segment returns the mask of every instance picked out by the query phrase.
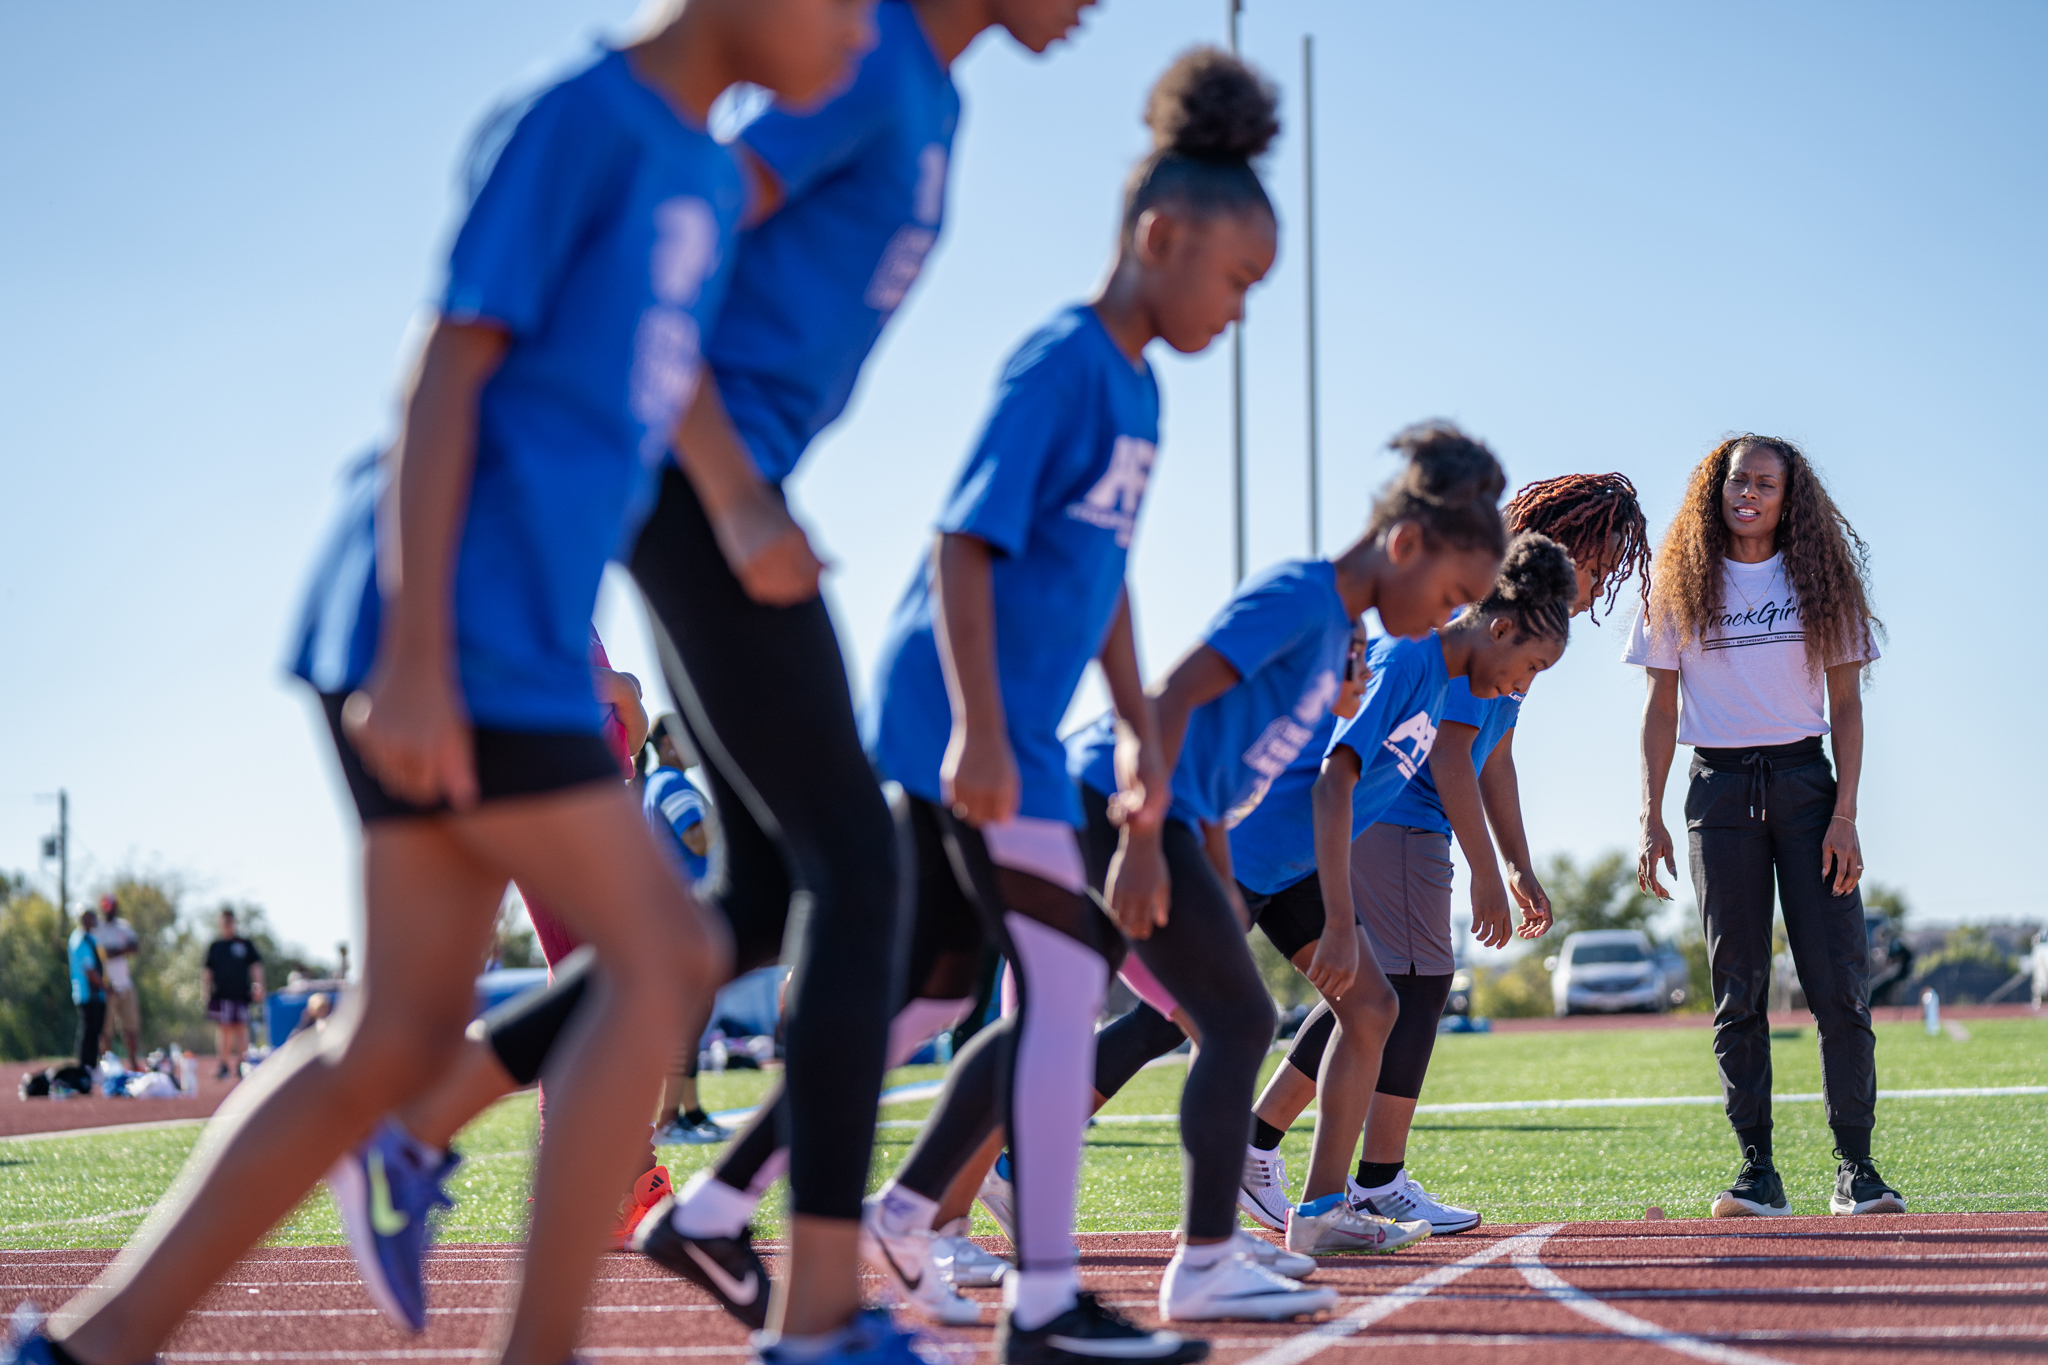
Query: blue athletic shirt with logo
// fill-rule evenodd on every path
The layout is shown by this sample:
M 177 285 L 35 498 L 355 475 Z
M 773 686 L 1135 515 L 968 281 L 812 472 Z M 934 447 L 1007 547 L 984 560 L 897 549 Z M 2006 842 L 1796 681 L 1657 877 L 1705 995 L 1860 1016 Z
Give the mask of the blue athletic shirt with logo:
M 1101 651 L 1123 587 L 1127 556 L 1156 448 L 1160 399 L 1150 364 L 1134 365 L 1115 345 L 1090 306 L 1074 304 L 1025 341 L 1006 363 L 990 415 L 936 522 L 937 531 L 975 536 L 991 546 L 997 663 L 1009 738 L 1021 774 L 1021 816 L 1083 824 L 1079 796 L 1067 770 L 1058 727 L 1089 661 Z M 940 800 L 940 768 L 953 720 L 935 644 L 926 556 L 922 557 L 890 622 L 862 729 L 869 752 L 884 775 L 926 800 Z
M 941 231 L 949 156 L 960 113 L 959 94 L 908 3 L 889 0 L 876 8 L 877 43 L 863 58 L 850 87 L 811 113 L 794 113 L 774 106 L 743 128 L 738 136 L 782 181 L 785 204 L 741 238 L 727 306 L 706 350 L 727 408 L 764 478 L 778 484 L 794 470 L 811 440 L 840 415 L 849 400 L 865 359 L 912 285 Z
M 1235 878 L 1251 891 L 1271 895 L 1315 872 L 1312 788 L 1327 754 L 1342 746 L 1359 754 L 1362 772 L 1353 792 L 1353 834 L 1382 819 L 1384 810 L 1427 759 L 1445 703 L 1449 681 L 1440 639 L 1433 633 L 1419 640 L 1389 636 L 1373 641 L 1367 655 L 1372 674 L 1358 714 L 1349 720 L 1328 716 L 1295 762 L 1274 781 L 1264 801 L 1230 833 Z
M 706 815 L 706 802 L 682 771 L 662 766 L 648 777 L 643 789 L 643 813 L 657 840 L 674 850 L 692 883 L 703 879 L 709 871 L 709 856 L 692 852 L 682 838 L 685 831 L 704 822 Z
M 588 664 L 589 625 L 604 564 L 632 536 L 647 512 L 674 425 L 694 392 L 701 366 L 699 341 L 722 301 L 745 189 L 731 154 L 633 75 L 623 53 L 602 50 L 563 78 L 489 117 L 473 142 L 467 166 L 467 207 L 451 248 L 435 311 L 452 322 L 494 324 L 510 335 L 503 364 L 480 391 L 474 469 L 454 575 L 454 631 L 462 699 L 477 726 L 536 732 L 596 732 L 601 722 Z M 374 563 L 380 467 L 365 460 L 354 471 L 341 523 L 319 561 L 295 642 L 294 673 L 328 694 L 361 684 L 374 659 L 381 606 Z
M 1202 641 L 1229 662 L 1240 678 L 1232 688 L 1192 711 L 1173 776 L 1170 816 L 1193 825 L 1237 825 L 1258 806 L 1268 788 L 1297 758 L 1338 693 L 1353 626 L 1336 588 L 1335 567 L 1327 560 L 1282 562 L 1248 578 L 1206 628 Z M 1069 774 L 1105 795 L 1116 790 L 1114 716 L 1105 715 L 1068 739 Z
M 1473 726 L 1478 732 L 1473 739 L 1471 754 L 1475 774 L 1480 771 L 1502 738 L 1517 725 L 1522 696 L 1510 695 L 1488 700 L 1475 699 L 1471 694 L 1468 680 L 1462 677 L 1451 680 L 1441 720 Z M 1428 830 L 1447 835 L 1452 832 L 1433 778 L 1433 758 L 1407 783 L 1379 818 L 1381 822 Z

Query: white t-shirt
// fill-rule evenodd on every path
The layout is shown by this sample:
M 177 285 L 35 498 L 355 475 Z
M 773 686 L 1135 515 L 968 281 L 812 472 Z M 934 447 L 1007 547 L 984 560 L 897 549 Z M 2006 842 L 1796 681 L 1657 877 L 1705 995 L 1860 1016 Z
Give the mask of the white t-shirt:
M 125 993 L 133 989 L 128 956 L 113 956 L 117 952 L 137 946 L 138 936 L 125 920 L 104 920 L 93 933 L 102 950 L 108 990 L 117 993 Z
M 1824 674 L 1808 671 L 1801 614 L 1778 554 L 1756 565 L 1724 560 L 1724 597 L 1721 615 L 1703 638 L 1679 649 L 1675 628 L 1649 633 L 1643 612 L 1635 620 L 1623 662 L 1650 668 L 1678 670 L 1680 686 L 1679 743 L 1702 747 L 1743 748 L 1783 744 L 1829 733 Z M 1830 665 L 1880 657 L 1875 644 L 1866 634 L 1863 648 L 1828 661 Z

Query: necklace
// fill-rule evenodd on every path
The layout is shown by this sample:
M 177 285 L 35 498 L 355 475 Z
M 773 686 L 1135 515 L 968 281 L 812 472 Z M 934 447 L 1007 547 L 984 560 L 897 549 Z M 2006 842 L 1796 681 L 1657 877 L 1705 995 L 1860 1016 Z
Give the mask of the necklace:
M 1741 597 L 1750 614 L 1754 612 L 1758 604 L 1744 589 L 1741 583 L 1742 575 L 1736 572 L 1732 568 L 1724 569 L 1724 580 L 1735 589 L 1737 595 Z M 1774 579 L 1777 575 L 1775 571 L 1772 576 Z

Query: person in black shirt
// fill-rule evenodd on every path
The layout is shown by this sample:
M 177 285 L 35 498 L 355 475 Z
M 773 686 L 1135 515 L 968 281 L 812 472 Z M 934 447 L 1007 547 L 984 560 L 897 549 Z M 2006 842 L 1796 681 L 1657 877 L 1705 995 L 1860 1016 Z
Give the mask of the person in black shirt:
M 220 936 L 208 946 L 204 971 L 208 998 L 207 1015 L 216 1025 L 218 1038 L 219 1078 L 237 1077 L 248 1048 L 248 1025 L 252 1005 L 262 1003 L 264 989 L 259 968 L 262 960 L 255 944 L 239 935 L 233 910 L 222 908 L 219 917 Z

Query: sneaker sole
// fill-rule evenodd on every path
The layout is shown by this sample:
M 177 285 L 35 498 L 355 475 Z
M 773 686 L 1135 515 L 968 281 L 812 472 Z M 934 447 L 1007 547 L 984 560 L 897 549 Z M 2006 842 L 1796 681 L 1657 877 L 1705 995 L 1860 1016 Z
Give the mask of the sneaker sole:
M 667 1222 L 674 1203 L 671 1197 L 653 1207 L 636 1232 L 634 1250 L 676 1276 L 698 1286 L 713 1297 L 727 1313 L 753 1330 L 765 1329 L 770 1287 L 766 1282 L 757 1283 L 754 1299 L 742 1305 L 711 1279 L 709 1271 L 690 1256 L 681 1237 Z
M 1886 1197 L 1858 1202 L 1835 1196 L 1830 1199 L 1830 1214 L 1844 1216 L 1870 1214 L 1906 1213 L 1906 1209 L 1902 1198 Z
M 1335 1290 L 1323 1290 L 1271 1296 L 1238 1304 L 1213 1305 L 1210 1311 L 1168 1311 L 1162 1308 L 1161 1320 L 1171 1322 L 1217 1321 L 1280 1321 L 1308 1316 L 1334 1307 L 1338 1299 Z
M 1272 1214 L 1262 1207 L 1252 1195 L 1241 1187 L 1238 1193 L 1237 1200 L 1239 1207 L 1257 1223 L 1272 1230 L 1285 1233 L 1284 1216 L 1277 1221 Z
M 1723 1194 L 1715 1199 L 1710 1209 L 1710 1216 L 1714 1218 L 1728 1218 L 1790 1216 L 1789 1205 L 1776 1207 L 1765 1205 Z
M 1002 1343 L 997 1355 L 1001 1365 L 1192 1365 L 1206 1359 L 1210 1353 L 1210 1342 L 1198 1339 L 1184 1339 L 1177 1347 L 1163 1353 L 1142 1355 L 1107 1351 L 1100 1353 L 1069 1349 L 1049 1344 L 1036 1348 L 1012 1349 L 1009 1342 Z

